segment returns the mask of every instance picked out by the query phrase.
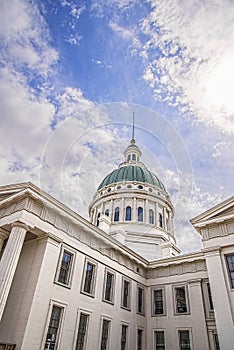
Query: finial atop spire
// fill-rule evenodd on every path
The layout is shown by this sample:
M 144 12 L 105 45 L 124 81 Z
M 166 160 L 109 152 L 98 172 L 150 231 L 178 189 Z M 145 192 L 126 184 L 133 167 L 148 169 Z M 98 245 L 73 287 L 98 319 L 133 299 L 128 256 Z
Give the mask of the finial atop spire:
M 132 131 L 132 135 L 131 144 L 135 144 L 134 134 L 134 130 L 135 126 L 134 123 L 135 125 L 135 118 L 134 113 L 133 111 L 133 116 Z

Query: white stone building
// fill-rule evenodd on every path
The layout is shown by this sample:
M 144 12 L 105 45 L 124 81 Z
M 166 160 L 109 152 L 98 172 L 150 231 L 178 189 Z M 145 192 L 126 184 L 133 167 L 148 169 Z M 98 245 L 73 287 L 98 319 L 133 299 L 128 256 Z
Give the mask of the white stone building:
M 35 350 L 43 349 L 78 350 L 156 350 L 177 350 L 181 349 L 204 350 L 232 350 L 234 345 L 234 196 L 190 221 L 203 239 L 203 249 L 199 252 L 182 255 L 176 244 L 173 223 L 174 210 L 169 197 L 161 181 L 140 162 L 141 152 L 133 140 L 125 152 L 125 162 L 105 178 L 98 189 L 89 208 L 90 222 L 30 183 L 19 184 L 0 187 L 0 349 Z

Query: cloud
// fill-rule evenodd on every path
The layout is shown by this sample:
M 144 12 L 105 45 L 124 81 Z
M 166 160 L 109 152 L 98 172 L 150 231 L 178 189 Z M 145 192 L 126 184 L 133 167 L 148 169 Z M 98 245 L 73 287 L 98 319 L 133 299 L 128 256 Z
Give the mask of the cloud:
M 184 253 L 191 251 L 191 248 L 194 251 L 202 249 L 201 237 L 192 226 L 189 221 L 189 220 L 207 210 L 220 202 L 224 199 L 223 197 L 222 188 L 216 189 L 216 193 L 211 193 L 211 192 L 202 190 L 199 184 L 193 178 L 192 189 L 190 185 L 190 175 L 188 174 L 175 172 L 167 169 L 166 174 L 167 189 L 170 195 L 170 197 L 175 209 L 175 217 L 174 221 L 175 231 L 175 235 L 178 245 L 183 252 Z M 188 186 L 188 191 L 181 191 L 181 187 L 185 187 Z
M 227 0 L 217 1 L 209 0 L 205 2 L 197 1 L 182 2 L 178 0 L 169 0 L 165 1 L 151 0 L 151 12 L 141 23 L 141 29 L 148 39 L 143 46 L 141 55 L 146 59 L 147 65 L 143 77 L 153 89 L 156 97 L 172 105 L 179 107 L 180 111 L 193 117 L 198 121 L 217 128 L 228 133 L 234 133 L 234 104 L 232 94 L 234 87 L 234 82 L 232 78 L 234 74 L 233 60 L 234 54 L 234 38 L 232 34 L 234 30 L 234 2 Z
M 10 3 L 6 0 L 0 2 L 0 35 L 2 50 L 2 65 L 19 69 L 29 70 L 30 70 L 30 76 L 33 73 L 44 77 L 51 73 L 52 66 L 58 61 L 58 53 L 50 44 L 50 39 L 47 26 L 36 5 L 34 2 L 29 4 L 23 1 L 17 0 L 12 0 Z

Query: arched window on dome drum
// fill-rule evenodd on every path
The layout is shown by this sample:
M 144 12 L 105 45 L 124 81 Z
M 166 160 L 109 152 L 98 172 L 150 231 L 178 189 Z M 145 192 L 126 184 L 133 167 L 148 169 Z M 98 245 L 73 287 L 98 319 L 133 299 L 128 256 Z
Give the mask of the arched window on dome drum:
M 129 206 L 126 207 L 125 220 L 127 221 L 131 221 L 131 207 Z
M 151 208 L 149 211 L 149 222 L 150 224 L 154 224 L 154 212 Z
M 132 160 L 135 161 L 136 159 L 136 155 L 134 154 L 132 154 Z
M 143 222 L 143 208 L 142 207 L 138 207 L 138 221 Z
M 130 155 L 129 153 L 127 160 L 130 161 Z
M 106 209 L 105 211 L 105 215 L 109 217 L 109 209 Z
M 97 223 L 96 225 L 98 228 L 99 224 L 99 219 L 101 214 L 99 213 L 98 212 L 97 219 Z
M 163 222 L 162 215 L 163 214 L 159 213 L 159 227 L 163 228 L 161 227 L 163 227 Z
M 114 217 L 114 221 L 119 221 L 119 207 L 117 207 L 115 208 Z

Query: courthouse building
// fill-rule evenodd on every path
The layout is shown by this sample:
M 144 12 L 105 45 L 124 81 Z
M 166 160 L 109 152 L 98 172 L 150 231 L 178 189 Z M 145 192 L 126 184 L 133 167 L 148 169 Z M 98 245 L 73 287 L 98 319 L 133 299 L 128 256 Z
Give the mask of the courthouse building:
M 0 349 L 35 350 L 49 349 L 60 350 L 186 350 L 232 350 L 234 345 L 234 196 L 190 220 L 203 241 L 203 250 L 183 255 L 176 244 L 176 234 L 173 227 L 174 209 L 169 196 L 162 182 L 141 161 L 141 152 L 133 139 L 125 151 L 125 159 L 118 168 L 106 176 L 97 189 L 89 208 L 90 222 L 31 183 L 24 183 L 0 187 Z

